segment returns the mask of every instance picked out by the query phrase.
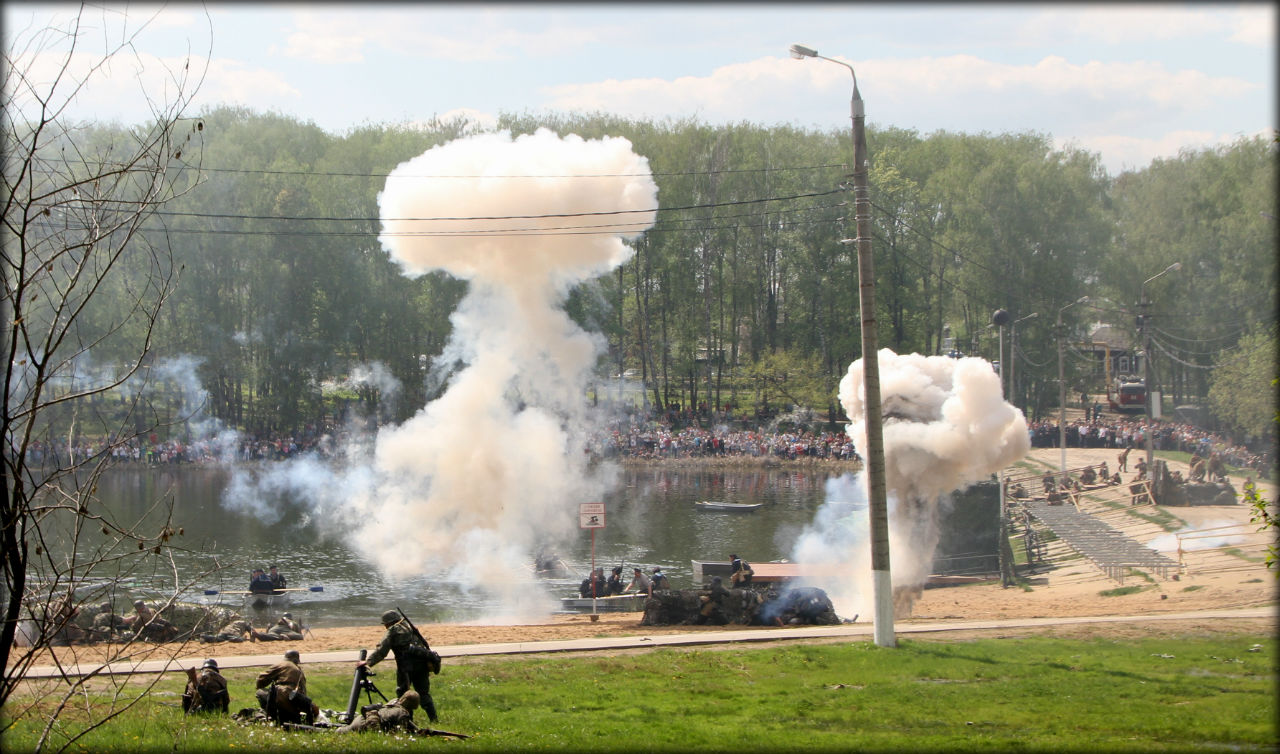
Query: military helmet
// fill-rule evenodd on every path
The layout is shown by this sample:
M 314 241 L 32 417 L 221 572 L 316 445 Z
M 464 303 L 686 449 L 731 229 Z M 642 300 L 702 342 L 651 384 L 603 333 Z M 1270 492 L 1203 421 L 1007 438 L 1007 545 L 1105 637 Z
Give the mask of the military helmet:
M 290 612 L 286 612 L 282 614 L 282 617 L 286 619 L 292 619 L 292 616 Z
M 133 605 L 135 608 L 140 607 L 145 607 L 145 602 L 140 599 L 133 601 Z
M 403 694 L 398 701 L 400 706 L 411 711 L 420 707 L 420 695 L 414 690 L 410 689 Z
M 384 626 L 389 626 L 399 621 L 401 617 L 399 612 L 395 610 L 387 610 L 381 616 L 381 621 Z
M 300 656 L 298 650 L 289 650 L 284 653 L 284 658 L 292 662 L 296 663 L 300 662 Z
M 218 665 L 215 659 L 209 658 L 211 659 L 206 659 L 201 668 L 211 668 L 215 670 L 218 670 Z
M 112 609 L 112 602 L 102 602 L 99 606 L 100 611 L 105 612 L 110 612 Z

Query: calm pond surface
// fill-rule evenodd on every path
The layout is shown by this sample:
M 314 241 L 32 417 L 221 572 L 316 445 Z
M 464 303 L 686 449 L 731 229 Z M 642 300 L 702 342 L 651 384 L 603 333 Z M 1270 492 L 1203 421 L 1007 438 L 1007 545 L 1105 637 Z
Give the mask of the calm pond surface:
M 400 581 L 385 580 L 341 541 L 324 537 L 302 517 L 268 524 L 248 514 L 224 508 L 219 500 L 228 476 L 222 470 L 198 467 L 114 469 L 103 478 L 97 493 L 104 504 L 125 516 L 142 517 L 156 499 L 167 496 L 173 500 L 175 525 L 184 528 L 177 565 L 182 579 L 191 579 L 220 565 L 224 570 L 191 593 L 191 600 L 242 606 L 241 597 L 202 592 L 245 589 L 251 568 L 278 564 L 293 588 L 322 587 L 322 591 L 293 592 L 290 609 L 298 619 L 310 627 L 376 624 L 380 613 L 397 604 L 418 621 L 472 620 L 499 611 L 493 594 L 429 576 Z M 790 558 L 791 545 L 825 500 L 827 481 L 842 476 L 839 472 L 779 467 L 726 471 L 648 466 L 622 468 L 618 487 L 605 498 L 607 528 L 595 530 L 595 563 L 608 569 L 616 565 L 645 567 L 662 566 L 675 588 L 692 587 L 691 560 L 726 560 L 732 551 L 753 562 Z M 512 579 L 529 580 L 531 591 L 544 587 L 552 598 L 575 595 L 578 584 L 591 568 L 591 535 L 585 530 L 557 553 L 577 573 L 572 578 L 534 582 L 526 564 L 511 563 Z M 699 500 L 763 503 L 763 507 L 747 513 L 699 511 L 692 503 Z M 140 578 L 132 591 L 146 597 L 149 586 Z M 167 578 L 157 574 L 156 595 Z

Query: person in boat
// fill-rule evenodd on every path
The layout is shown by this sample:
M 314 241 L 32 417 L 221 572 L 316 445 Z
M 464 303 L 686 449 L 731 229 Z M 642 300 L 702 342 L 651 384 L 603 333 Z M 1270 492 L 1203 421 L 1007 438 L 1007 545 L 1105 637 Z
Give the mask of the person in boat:
M 277 565 L 271 565 L 269 569 L 268 578 L 272 585 L 273 590 L 282 590 L 286 588 L 287 584 L 287 580 L 285 576 L 280 573 Z
M 750 587 L 753 571 L 749 565 L 735 554 L 730 554 L 731 578 L 731 582 L 732 588 Z
M 632 582 L 621 592 L 625 594 L 633 591 L 637 594 L 643 594 L 651 596 L 653 587 L 652 580 L 639 567 L 635 567 Z
M 621 594 L 625 588 L 622 579 L 622 566 L 615 566 L 612 570 L 611 574 L 606 583 L 606 596 L 613 596 Z
M 662 572 L 661 567 L 655 567 L 650 578 L 652 582 L 652 591 L 667 590 L 671 589 L 669 581 L 664 573 Z
M 270 578 L 262 569 L 258 568 L 253 570 L 248 591 L 254 594 L 269 594 L 273 592 L 275 588 Z
M 264 632 L 252 632 L 252 639 L 259 641 L 292 640 L 300 640 L 304 639 L 302 626 L 296 621 L 289 612 L 285 612 L 277 622 Z
M 580 586 L 580 596 L 584 598 L 602 597 L 607 595 L 607 583 L 603 571 L 603 566 L 594 570 L 587 579 L 584 579 Z

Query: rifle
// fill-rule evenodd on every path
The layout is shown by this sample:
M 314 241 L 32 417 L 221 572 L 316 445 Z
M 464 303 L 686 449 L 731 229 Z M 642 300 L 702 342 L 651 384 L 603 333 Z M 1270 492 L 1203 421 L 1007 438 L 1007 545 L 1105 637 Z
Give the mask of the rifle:
M 429 654 L 432 673 L 439 674 L 441 665 L 439 655 L 431 650 L 429 643 L 403 611 L 403 610 L 396 605 L 396 609 L 409 626 L 413 633 L 423 644 L 426 648 Z
M 373 683 L 368 677 L 373 674 L 366 666 L 358 665 L 355 670 L 345 715 L 341 718 L 345 724 L 349 724 L 354 720 L 361 690 L 367 693 L 369 701 L 372 702 L 372 695 L 375 691 L 387 703 L 387 698 Z M 368 650 L 360 649 L 358 659 L 364 662 Z
M 445 731 L 443 730 L 415 726 L 415 730 L 411 731 L 411 735 L 420 736 L 450 736 L 462 739 L 470 738 L 469 735 Z

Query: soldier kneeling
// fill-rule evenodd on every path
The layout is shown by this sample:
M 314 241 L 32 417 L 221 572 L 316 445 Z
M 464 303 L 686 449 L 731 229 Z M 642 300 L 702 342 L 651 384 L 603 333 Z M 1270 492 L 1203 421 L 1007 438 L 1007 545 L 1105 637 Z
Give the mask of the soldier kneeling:
M 217 662 L 213 659 L 207 659 L 198 675 L 194 668 L 187 669 L 188 683 L 182 698 L 182 706 L 185 713 L 208 712 L 219 712 L 226 713 L 229 709 L 229 696 L 225 679 L 219 672 Z
M 420 729 L 412 722 L 413 712 L 420 707 L 420 696 L 415 690 L 408 690 L 398 699 L 390 703 L 369 705 L 361 708 L 361 715 L 348 724 L 337 729 L 337 732 L 359 732 L 372 731 L 389 732 L 401 729 L 413 734 Z

